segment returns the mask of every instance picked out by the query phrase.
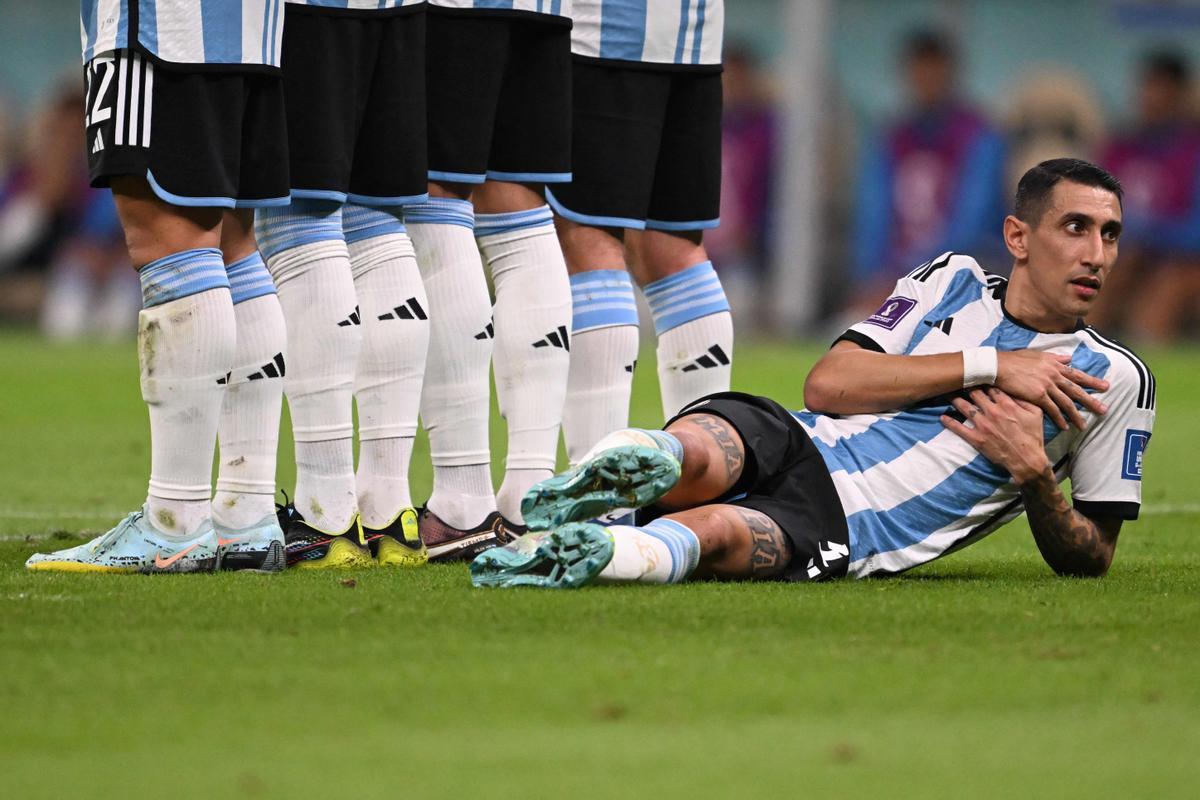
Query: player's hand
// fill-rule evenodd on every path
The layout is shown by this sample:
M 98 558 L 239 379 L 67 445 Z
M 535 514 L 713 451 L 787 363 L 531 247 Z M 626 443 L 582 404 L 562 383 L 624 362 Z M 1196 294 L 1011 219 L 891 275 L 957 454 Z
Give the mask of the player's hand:
M 998 353 L 996 386 L 1012 398 L 1038 406 L 1060 429 L 1067 430 L 1068 422 L 1081 431 L 1087 424 L 1075 403 L 1097 414 L 1107 413 L 1107 406 L 1085 390 L 1107 391 L 1109 383 L 1071 366 L 1069 356 L 1025 349 Z
M 941 416 L 942 424 L 970 444 L 992 462 L 1004 468 L 1011 474 L 1018 485 L 1042 475 L 1050 464 L 1044 448 L 1042 408 L 1030 403 L 1015 399 L 996 388 L 986 390 L 976 389 L 970 392 L 970 401 L 960 398 L 953 399 L 953 406 L 966 418 L 966 423 L 957 421 L 948 415 Z

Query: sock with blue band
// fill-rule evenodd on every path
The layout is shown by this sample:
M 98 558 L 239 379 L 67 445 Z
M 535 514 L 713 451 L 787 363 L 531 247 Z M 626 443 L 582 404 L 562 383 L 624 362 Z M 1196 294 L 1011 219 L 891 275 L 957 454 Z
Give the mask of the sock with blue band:
M 657 360 L 664 417 L 669 419 L 690 402 L 706 395 L 730 390 L 733 331 L 730 308 L 720 281 L 711 263 L 706 260 L 668 277 L 647 284 L 643 290 L 651 310 L 658 339 Z
M 360 445 L 356 485 L 359 507 L 364 526 L 377 529 L 387 526 L 402 509 L 412 506 L 408 475 L 416 431 L 430 329 L 428 302 L 413 247 L 401 218 L 401 208 L 373 208 L 347 204 L 343 210 L 343 223 L 360 310 L 363 339 L 354 381 Z
M 570 276 L 572 303 L 572 350 L 562 428 L 570 463 L 576 464 L 605 434 L 627 426 L 632 383 L 639 347 L 638 310 L 632 281 L 624 268 L 587 271 Z
M 607 528 L 614 544 L 613 558 L 597 577 L 597 583 L 644 583 L 659 584 L 684 582 L 692 573 L 700 560 L 700 541 L 693 531 L 678 521 L 666 518 L 659 518 L 644 526 L 611 526 Z
M 570 360 L 571 292 L 565 264 L 548 205 L 529 210 L 475 216 L 475 237 L 495 286 L 493 366 L 499 410 L 507 423 L 508 444 L 505 477 L 497 496 L 498 511 L 508 520 L 522 525 L 520 502 L 530 486 L 553 475 Z
M 259 253 L 254 253 L 226 266 L 230 284 L 236 327 L 236 349 L 232 368 L 227 377 L 218 431 L 219 469 L 213 504 L 213 520 L 234 531 L 247 528 L 274 514 L 276 461 L 284 379 L 286 372 L 285 352 L 287 332 L 274 284 Z
M 423 203 L 404 207 L 404 221 L 414 246 L 429 305 L 430 335 L 420 407 L 421 421 L 429 435 L 435 485 L 426 507 L 450 526 L 464 530 L 475 527 L 497 508 L 490 477 L 490 444 L 488 436 L 490 388 L 489 371 L 495 333 L 490 298 L 475 237 L 473 208 L 468 201 L 446 198 L 431 198 Z
M 295 201 L 288 207 L 259 209 L 256 213 L 255 234 L 277 289 L 287 328 L 285 391 L 291 415 L 296 454 L 297 474 L 294 499 L 297 509 L 312 526 L 331 533 L 346 530 L 357 512 L 353 455 L 353 383 L 361 341 L 361 319 L 342 224 L 342 209 L 336 204 L 314 201 Z
M 211 516 L 211 470 L 226 376 L 235 357 L 236 325 L 226 272 L 220 250 L 207 248 L 182 251 L 154 261 L 139 269 L 144 305 L 138 320 L 138 349 L 142 397 L 148 405 L 151 433 L 151 469 L 147 503 L 151 524 L 166 536 L 190 537 Z

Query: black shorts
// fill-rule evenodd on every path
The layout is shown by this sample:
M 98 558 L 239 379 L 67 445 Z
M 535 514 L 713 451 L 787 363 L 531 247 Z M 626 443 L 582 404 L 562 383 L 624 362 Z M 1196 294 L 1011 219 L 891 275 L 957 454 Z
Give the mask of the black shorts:
M 708 396 L 688 405 L 675 419 L 693 413 L 713 414 L 732 424 L 742 437 L 747 454 L 741 478 L 726 496 L 713 502 L 749 508 L 765 514 L 778 524 L 791 541 L 793 554 L 782 578 L 794 581 L 822 580 L 845 576 L 849 562 L 849 532 L 841 502 L 824 460 L 805 431 L 786 409 L 768 398 L 735 392 L 725 392 Z
M 600 63 L 577 57 L 573 65 L 574 103 L 572 126 L 572 183 L 554 187 L 549 200 L 556 213 L 572 221 L 595 226 L 672 231 L 700 230 L 717 227 L 720 207 L 722 86 L 720 72 L 656 70 Z
M 429 7 L 426 46 L 426 69 L 429 143 L 429 179 L 439 181 L 478 184 L 486 179 L 530 183 L 559 183 L 570 180 L 571 69 L 570 26 L 560 21 L 511 16 L 493 16 Z
M 349 202 L 370 206 L 393 206 L 424 201 L 427 191 L 425 79 L 425 7 L 398 7 L 395 12 L 364 12 L 287 3 L 281 53 L 290 137 L 291 197 Z
M 249 208 L 288 204 L 288 163 L 283 83 L 280 75 L 257 72 L 190 72 L 151 61 L 139 52 L 118 49 L 97 56 L 85 66 L 86 97 L 85 136 L 91 185 L 98 188 L 109 187 L 112 176 L 145 176 L 158 198 L 178 206 Z

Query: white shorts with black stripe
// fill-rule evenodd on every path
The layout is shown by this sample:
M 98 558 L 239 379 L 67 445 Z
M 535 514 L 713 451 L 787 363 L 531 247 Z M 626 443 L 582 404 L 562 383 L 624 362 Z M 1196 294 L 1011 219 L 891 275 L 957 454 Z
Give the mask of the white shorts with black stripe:
M 248 71 L 188 71 L 186 66 L 164 64 L 136 50 L 117 50 L 98 55 L 85 66 L 87 100 L 85 110 L 86 142 L 91 183 L 96 187 L 108 187 L 115 176 L 144 176 L 160 199 L 175 205 L 249 208 L 289 203 L 288 155 L 282 79 L 279 74 Z

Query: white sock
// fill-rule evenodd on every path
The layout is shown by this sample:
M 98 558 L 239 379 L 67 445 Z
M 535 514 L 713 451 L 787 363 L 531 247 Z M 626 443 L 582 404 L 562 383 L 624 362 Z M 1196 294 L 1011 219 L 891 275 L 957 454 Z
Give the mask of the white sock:
M 296 201 L 290 207 L 257 211 L 255 233 L 274 280 L 287 325 L 287 373 L 284 384 L 291 414 L 296 454 L 297 476 L 294 499 L 297 510 L 314 527 L 331 533 L 347 530 L 357 512 L 352 443 L 353 426 L 352 397 L 354 376 L 361 342 L 360 317 L 347 250 L 342 231 L 340 208 Z
M 500 513 L 508 520 L 523 525 L 519 502 L 532 485 L 553 475 L 570 362 L 571 290 L 563 257 L 548 205 L 532 210 L 475 216 L 475 235 L 494 284 L 496 300 L 493 310 L 496 334 L 493 366 L 499 409 L 509 428 L 505 477 L 496 499 Z
M 377 209 L 348 205 L 343 212 L 343 222 L 361 314 L 363 342 L 357 367 L 355 387 L 360 442 L 359 467 L 356 476 L 358 503 L 364 526 L 383 528 L 404 508 L 412 506 L 408 477 L 413 442 L 416 432 L 430 331 L 427 310 L 428 303 L 412 244 L 399 218 L 399 209 Z
M 687 579 L 696 568 L 700 554 L 700 543 L 694 532 L 675 520 L 660 518 L 643 527 L 613 526 L 607 528 L 614 541 L 613 558 L 597 577 L 597 583 L 648 583 L 655 584 L 678 583 Z
M 710 262 L 706 261 L 663 279 L 647 284 L 643 290 L 651 309 L 658 338 L 657 358 L 664 417 L 668 420 L 690 402 L 706 395 L 729 390 L 733 341 L 733 327 L 728 303 L 719 279 Z
M 490 386 L 488 376 L 494 336 L 490 301 L 473 232 L 473 211 L 470 202 L 432 197 L 428 202 L 404 207 L 405 224 L 413 242 L 429 302 L 430 338 L 420 410 L 421 420 L 429 435 L 435 485 L 427 506 L 448 525 L 461 529 L 472 529 L 497 508 L 490 487 L 490 455 L 488 428 Z M 480 487 L 487 484 L 487 494 L 467 494 L 462 486 Z M 470 472 L 469 480 L 451 480 L 450 475 L 459 476 Z
M 214 521 L 234 530 L 247 528 L 274 514 L 275 474 L 284 378 L 286 367 L 283 353 L 287 336 L 283 315 L 273 284 L 260 255 L 256 253 L 227 266 L 237 328 L 237 344 L 233 367 L 228 376 L 218 431 L 219 469 L 215 495 L 212 502 Z
M 211 517 L 211 477 L 219 414 L 225 392 L 224 383 L 218 383 L 230 369 L 235 353 L 236 323 L 221 251 L 208 248 L 179 252 L 147 264 L 139 271 L 143 292 L 143 308 L 138 317 L 138 348 L 142 396 L 148 405 L 151 431 L 151 469 L 147 505 L 151 523 L 164 535 L 187 538 Z
M 570 464 L 577 464 L 588 450 L 607 433 L 625 427 L 628 423 L 630 398 L 639 345 L 638 315 L 632 282 L 625 270 L 594 270 L 570 276 L 573 306 L 571 360 L 562 427 Z
M 581 460 L 587 460 L 606 450 L 623 446 L 638 446 L 655 448 L 670 454 L 678 463 L 682 464 L 684 456 L 683 444 L 668 431 L 632 428 L 625 428 L 607 434 L 586 453 Z

